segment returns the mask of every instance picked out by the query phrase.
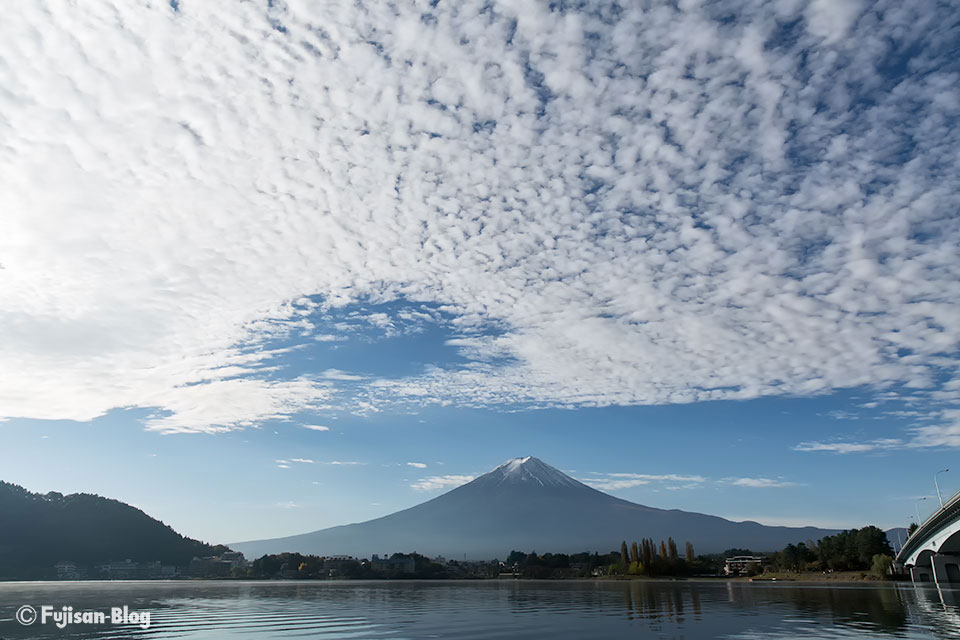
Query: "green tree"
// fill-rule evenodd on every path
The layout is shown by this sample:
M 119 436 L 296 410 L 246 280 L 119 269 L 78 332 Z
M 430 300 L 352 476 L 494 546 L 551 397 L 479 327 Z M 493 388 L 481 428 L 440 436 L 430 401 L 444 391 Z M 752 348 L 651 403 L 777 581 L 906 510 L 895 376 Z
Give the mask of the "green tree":
M 672 561 L 676 561 L 678 558 L 678 551 L 677 546 L 675 542 L 672 537 L 668 537 L 668 547 L 669 559 Z
M 665 560 L 668 556 L 667 548 L 665 542 L 661 540 L 659 551 L 659 556 L 661 560 Z
M 641 545 L 641 562 L 649 573 L 653 560 L 653 547 L 652 540 L 644 538 Z
M 638 545 L 636 541 L 633 541 L 630 548 L 630 562 L 633 564 L 637 564 L 640 562 L 640 558 L 638 549 Z
M 688 564 L 692 564 L 695 560 L 694 550 L 693 546 L 691 542 L 687 541 L 685 544 L 685 559 Z
M 763 570 L 760 564 L 756 562 L 749 562 L 746 567 L 746 575 L 749 577 L 753 577 L 762 574 Z
M 773 556 L 773 564 L 780 570 L 800 571 L 813 567 L 842 571 L 847 570 L 856 570 L 865 571 L 871 569 L 874 555 L 893 555 L 884 531 L 874 526 L 869 526 L 861 529 L 851 529 L 820 539 L 816 545 L 803 543 L 790 544 Z
M 629 557 L 627 545 L 625 539 L 621 544 L 620 553 L 621 559 L 621 563 L 625 565 L 629 564 Z
M 773 563 L 778 569 L 786 571 L 794 571 L 799 572 L 806 568 L 807 564 L 814 559 L 814 556 L 805 543 L 800 542 L 796 545 L 790 544 L 782 550 L 774 555 L 773 559 Z
M 871 572 L 872 574 L 881 579 L 886 579 L 890 577 L 893 560 L 891 556 L 883 554 L 877 554 L 872 557 Z

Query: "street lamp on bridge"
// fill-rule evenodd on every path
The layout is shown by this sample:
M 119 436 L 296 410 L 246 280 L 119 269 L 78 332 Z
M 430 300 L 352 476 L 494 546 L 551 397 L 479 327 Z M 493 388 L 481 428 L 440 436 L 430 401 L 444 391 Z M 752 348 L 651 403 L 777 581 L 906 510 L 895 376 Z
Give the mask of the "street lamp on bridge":
M 927 499 L 927 497 L 921 497 L 915 504 L 915 508 L 918 527 L 922 525 L 924 523 L 923 522 L 920 517 L 918 505 L 919 505 L 919 502 Z
M 943 507 L 943 503 L 937 477 L 940 473 L 944 473 L 949 471 L 949 469 L 943 469 L 937 472 L 936 472 L 934 477 L 938 500 L 939 500 L 941 509 Z

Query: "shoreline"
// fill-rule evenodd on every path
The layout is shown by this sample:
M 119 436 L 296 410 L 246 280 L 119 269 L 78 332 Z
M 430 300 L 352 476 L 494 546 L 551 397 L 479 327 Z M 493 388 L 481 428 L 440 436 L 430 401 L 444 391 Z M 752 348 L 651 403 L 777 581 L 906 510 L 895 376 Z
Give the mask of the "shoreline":
M 727 584 L 762 586 L 863 586 L 867 585 L 881 586 L 911 583 L 907 580 L 882 580 L 874 578 L 855 578 L 848 576 L 820 579 L 804 575 L 796 578 L 773 578 L 753 579 L 745 577 L 708 577 L 704 576 L 687 578 L 665 577 L 608 577 L 576 578 L 529 578 L 515 577 L 470 579 L 466 578 L 370 578 L 354 579 L 344 578 L 322 579 L 262 579 L 240 578 L 216 579 L 202 578 L 161 580 L 157 579 L 129 580 L 0 580 L 0 589 L 5 585 L 71 586 L 84 585 L 131 585 L 184 586 L 192 584 L 240 585 L 244 584 L 255 585 L 293 585 L 335 583 L 343 584 L 352 583 L 467 583 L 472 584 L 517 582 L 530 583 L 672 583 Z

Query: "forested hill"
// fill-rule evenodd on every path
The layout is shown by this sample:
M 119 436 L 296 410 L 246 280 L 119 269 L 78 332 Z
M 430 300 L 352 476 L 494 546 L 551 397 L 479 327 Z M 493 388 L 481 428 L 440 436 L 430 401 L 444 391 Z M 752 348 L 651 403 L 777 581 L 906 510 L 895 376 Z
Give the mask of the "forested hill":
M 195 556 L 207 556 L 221 553 L 227 547 L 210 545 L 180 535 L 170 527 L 128 504 L 90 494 L 33 493 L 17 485 L 0 481 L 0 579 L 42 577 L 60 560 L 70 560 L 82 565 L 129 559 L 138 562 L 159 561 L 165 564 L 185 565 Z

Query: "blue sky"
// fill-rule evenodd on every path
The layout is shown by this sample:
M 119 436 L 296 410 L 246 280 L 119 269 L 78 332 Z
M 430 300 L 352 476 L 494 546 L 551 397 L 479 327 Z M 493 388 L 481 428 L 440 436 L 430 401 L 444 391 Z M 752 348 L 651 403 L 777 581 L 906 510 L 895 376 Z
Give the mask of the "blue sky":
M 80 7 L 21 3 L 0 26 L 0 136 L 0 477 L 35 490 L 90 491 L 132 502 L 191 535 L 227 541 L 295 533 L 380 515 L 414 504 L 515 456 L 534 455 L 595 486 L 646 504 L 789 524 L 901 526 L 960 446 L 960 159 L 960 70 L 956 8 L 932 1 L 780 0 L 773 2 L 586 3 L 498 2 L 359 4 L 185 2 L 144 6 L 96 1 Z
M 461 366 L 449 329 L 431 321 L 402 325 L 388 331 L 354 319 L 378 313 L 403 313 L 401 305 L 347 307 L 326 321 L 343 331 L 333 341 L 286 339 L 272 348 L 299 347 L 284 357 L 281 371 L 288 376 L 321 371 L 361 397 L 344 403 L 346 409 L 300 412 L 280 420 L 266 420 L 252 428 L 214 434 L 162 433 L 142 429 L 150 412 L 121 408 L 91 422 L 12 420 L 4 424 L 6 446 L 0 456 L 6 479 L 39 491 L 94 492 L 133 503 L 180 530 L 218 542 L 285 535 L 379 516 L 419 503 L 487 471 L 512 456 L 535 455 L 583 481 L 628 500 L 663 508 L 676 508 L 774 524 L 844 527 L 874 523 L 886 527 L 906 525 L 919 497 L 922 516 L 934 506 L 932 471 L 951 465 L 952 450 L 940 448 L 880 448 L 866 452 L 804 451 L 811 442 L 860 444 L 901 438 L 916 418 L 891 415 L 904 409 L 899 401 L 864 408 L 878 393 L 869 389 L 845 390 L 813 397 L 783 397 L 634 407 L 548 408 L 521 406 L 473 407 L 401 404 L 376 411 L 361 408 L 364 381 L 381 376 L 410 376 L 428 367 Z M 944 496 L 960 489 L 960 481 L 949 473 L 939 476 Z

